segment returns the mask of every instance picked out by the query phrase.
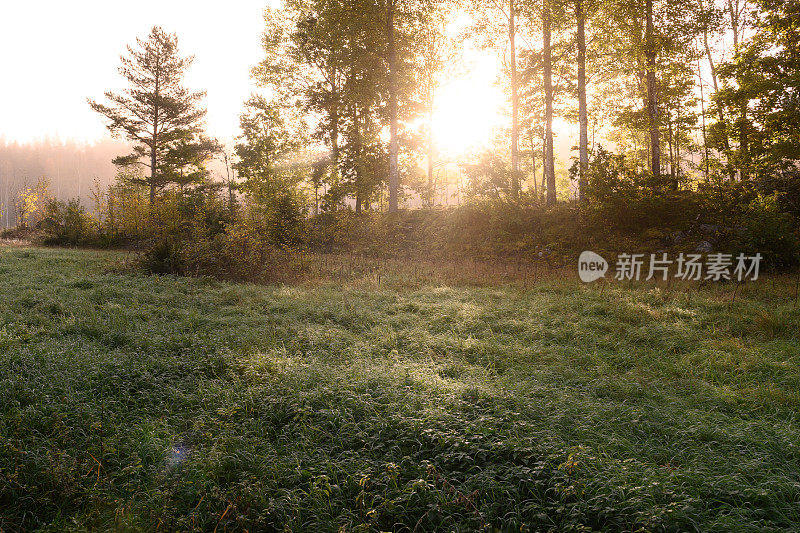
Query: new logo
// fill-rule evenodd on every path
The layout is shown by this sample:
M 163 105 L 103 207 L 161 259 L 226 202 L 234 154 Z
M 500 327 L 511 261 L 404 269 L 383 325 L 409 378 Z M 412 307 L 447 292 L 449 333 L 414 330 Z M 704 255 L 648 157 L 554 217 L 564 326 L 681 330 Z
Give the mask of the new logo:
M 591 251 L 584 251 L 579 255 L 578 271 L 581 281 L 588 283 L 603 277 L 608 270 L 609 266 L 608 262 L 600 255 Z

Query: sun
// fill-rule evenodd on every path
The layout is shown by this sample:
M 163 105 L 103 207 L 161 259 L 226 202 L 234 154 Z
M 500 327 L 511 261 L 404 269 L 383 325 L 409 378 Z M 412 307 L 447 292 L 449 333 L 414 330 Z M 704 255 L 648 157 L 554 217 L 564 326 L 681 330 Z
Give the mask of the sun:
M 436 94 L 433 117 L 433 130 L 434 140 L 438 151 L 444 157 L 455 156 L 488 146 L 494 137 L 495 131 L 508 120 L 502 112 L 505 104 L 505 97 L 500 87 L 496 84 L 497 68 L 496 59 L 487 54 L 475 54 L 469 59 L 473 66 L 469 71 L 462 75 L 443 80 Z

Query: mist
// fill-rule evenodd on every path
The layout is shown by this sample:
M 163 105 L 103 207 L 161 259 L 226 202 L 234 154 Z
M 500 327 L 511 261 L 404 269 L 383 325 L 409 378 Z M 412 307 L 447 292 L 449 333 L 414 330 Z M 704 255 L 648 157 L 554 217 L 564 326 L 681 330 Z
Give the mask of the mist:
M 28 143 L 9 142 L 0 138 L 0 204 L 2 208 L 0 224 L 4 228 L 14 227 L 16 219 L 16 213 L 14 207 L 14 199 L 19 191 L 27 186 L 34 185 L 42 176 L 49 180 L 51 193 L 60 200 L 79 198 L 84 206 L 90 210 L 94 208 L 91 192 L 96 184 L 104 188 L 115 180 L 116 168 L 111 162 L 114 157 L 128 152 L 129 148 L 124 142 L 108 138 L 92 144 L 71 141 L 47 140 Z

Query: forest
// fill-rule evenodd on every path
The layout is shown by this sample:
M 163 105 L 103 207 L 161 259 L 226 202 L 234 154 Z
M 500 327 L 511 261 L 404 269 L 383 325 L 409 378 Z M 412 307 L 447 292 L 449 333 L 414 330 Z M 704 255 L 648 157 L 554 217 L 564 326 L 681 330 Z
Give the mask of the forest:
M 111 185 L 94 187 L 89 210 L 79 200 L 59 199 L 44 183 L 28 184 L 9 199 L 20 229 L 36 229 L 39 240 L 50 243 L 132 247 L 141 250 L 150 270 L 253 280 L 284 277 L 286 260 L 302 270 L 304 253 L 344 252 L 375 257 L 421 256 L 491 260 L 520 260 L 546 256 L 563 263 L 585 249 L 650 252 L 667 249 L 761 253 L 768 268 L 787 268 L 797 264 L 797 218 L 800 213 L 800 192 L 797 85 L 798 13 L 792 2 L 702 2 L 677 0 L 636 2 L 471 2 L 423 1 L 350 2 L 297 0 L 266 9 L 261 61 L 251 69 L 256 89 L 243 106 L 238 139 L 225 144 L 204 131 L 203 93 L 188 90 L 182 80 L 193 59 L 178 49 L 178 36 L 157 27 L 129 48 L 118 70 L 130 88 L 89 102 L 113 135 L 130 144 L 131 152 L 116 156 L 117 178 Z M 480 105 L 440 89 L 478 58 L 494 57 L 504 119 L 480 145 L 445 141 L 464 138 L 472 110 L 478 117 Z M 467 120 L 447 123 L 435 110 L 453 99 Z
M 130 40 L 111 69 L 121 84 L 87 87 L 80 103 L 110 137 L 89 146 L 76 141 L 10 142 L 0 122 L 0 423 L 0 532 L 46 531 L 661 532 L 796 531 L 800 517 L 800 3 L 780 0 L 264 0 L 257 62 L 248 66 L 253 92 L 242 104 L 235 139 L 216 135 L 208 120 L 213 101 L 191 72 L 201 58 L 157 16 Z M 130 8 L 109 5 L 117 33 Z M 200 6 L 188 1 L 184 17 L 199 25 Z M 44 35 L 46 46 L 68 46 Z

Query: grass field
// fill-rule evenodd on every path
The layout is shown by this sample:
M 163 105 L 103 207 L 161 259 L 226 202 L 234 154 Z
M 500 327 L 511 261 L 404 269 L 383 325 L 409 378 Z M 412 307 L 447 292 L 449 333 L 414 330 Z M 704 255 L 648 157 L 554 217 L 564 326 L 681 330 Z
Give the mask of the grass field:
M 800 528 L 800 313 L 794 301 L 795 279 L 763 279 L 743 287 L 733 300 L 733 285 L 586 285 L 566 280 L 541 281 L 526 287 L 450 287 L 440 284 L 359 281 L 272 287 L 114 273 L 120 254 L 6 246 L 0 256 L 0 531 L 46 530 L 373 531 L 548 531 L 632 530 L 653 531 L 786 531 Z

